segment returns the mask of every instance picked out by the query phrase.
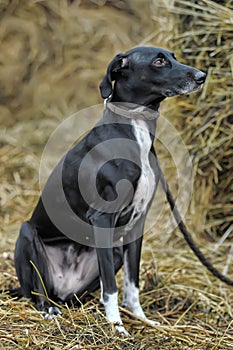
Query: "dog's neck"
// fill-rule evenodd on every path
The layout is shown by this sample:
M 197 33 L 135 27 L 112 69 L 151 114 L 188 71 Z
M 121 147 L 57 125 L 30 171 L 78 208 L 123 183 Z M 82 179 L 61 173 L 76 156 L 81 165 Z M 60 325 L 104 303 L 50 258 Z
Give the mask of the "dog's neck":
M 144 106 L 155 111 L 159 111 L 160 104 L 166 97 L 160 95 L 156 95 L 154 92 L 144 91 L 139 90 L 135 88 L 136 89 L 129 88 L 127 82 L 118 80 L 119 81 L 115 81 L 112 93 L 108 99 L 110 101 L 114 103 L 131 103 L 136 105 Z
M 152 120 L 156 120 L 159 116 L 159 111 L 143 106 L 131 103 L 123 102 L 110 102 L 110 98 L 109 98 L 105 100 L 105 107 L 115 114 L 126 118 L 133 119 Z

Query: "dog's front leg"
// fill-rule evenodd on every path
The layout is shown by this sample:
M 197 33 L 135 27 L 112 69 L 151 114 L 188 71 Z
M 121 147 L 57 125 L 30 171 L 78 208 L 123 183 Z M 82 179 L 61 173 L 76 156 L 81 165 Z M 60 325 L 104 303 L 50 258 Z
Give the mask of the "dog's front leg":
M 99 265 L 100 279 L 101 293 L 101 297 L 100 302 L 104 305 L 105 309 L 106 316 L 110 322 L 114 324 L 116 331 L 128 335 L 127 331 L 126 331 L 122 325 L 122 321 L 120 316 L 118 304 L 118 292 L 115 279 L 115 274 L 113 262 L 113 258 L 112 249 L 106 248 L 97 248 L 97 253 Z
M 154 321 L 148 320 L 144 313 L 140 303 L 139 294 L 139 273 L 141 252 L 142 240 L 142 233 L 144 225 L 144 222 L 141 220 L 132 232 L 125 238 L 124 243 L 124 286 L 122 306 L 128 308 L 132 313 L 141 318 L 148 321 L 153 325 L 160 324 Z M 141 230 L 141 235 L 139 235 L 139 230 Z
M 122 306 L 128 308 L 131 312 L 140 317 L 144 319 L 146 318 L 144 313 L 140 304 L 139 295 L 139 271 L 140 257 L 141 251 L 142 237 L 140 237 L 134 241 L 124 245 L 124 286 Z
M 118 302 L 118 293 L 115 276 L 114 260 L 113 253 L 113 237 L 114 229 L 108 225 L 104 228 L 98 227 L 96 221 L 92 220 L 92 225 L 95 221 L 94 231 L 95 240 L 96 244 L 96 250 L 98 259 L 100 280 L 101 292 L 101 297 L 100 302 L 104 305 L 105 309 L 106 316 L 111 323 L 114 324 L 116 331 L 125 335 L 128 336 L 128 333 L 123 326 L 119 311 Z

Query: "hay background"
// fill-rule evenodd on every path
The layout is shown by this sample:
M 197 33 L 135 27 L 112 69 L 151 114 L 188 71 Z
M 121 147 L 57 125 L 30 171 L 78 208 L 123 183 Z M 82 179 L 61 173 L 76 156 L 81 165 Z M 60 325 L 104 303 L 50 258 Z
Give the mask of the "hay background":
M 0 77 L 0 165 L 0 277 L 0 289 L 17 285 L 12 256 L 15 242 L 21 222 L 27 218 L 33 209 L 39 195 L 38 174 L 41 153 L 50 134 L 61 121 L 75 111 L 101 102 L 98 91 L 98 85 L 112 56 L 133 46 L 143 43 L 174 49 L 179 59 L 208 71 L 207 83 L 200 93 L 186 97 L 174 98 L 163 104 L 162 112 L 172 119 L 195 158 L 195 181 L 194 194 L 190 212 L 186 217 L 186 222 L 197 235 L 198 243 L 219 269 L 229 268 L 228 274 L 232 276 L 232 268 L 229 263 L 229 250 L 232 227 L 232 86 L 233 66 L 232 27 L 233 1 L 224 1 L 226 8 L 210 0 L 200 0 L 195 8 L 189 1 L 114 1 L 51 1 L 1 0 L 0 5 Z M 154 329 L 131 318 L 122 311 L 123 319 L 134 339 L 124 340 L 116 337 L 107 323 L 97 299 L 77 310 L 64 309 L 64 316 L 50 322 L 44 321 L 41 316 L 28 301 L 15 301 L 2 294 L 0 301 L 0 349 L 188 349 L 233 349 L 232 309 L 233 301 L 232 290 L 210 276 L 189 250 L 178 231 L 168 236 L 163 222 L 159 222 L 145 238 L 141 271 L 142 304 L 148 316 L 161 322 L 161 326 Z M 170 166 L 170 158 L 161 150 L 161 158 L 170 184 L 175 191 L 176 182 L 175 169 Z M 218 245 L 219 236 L 228 233 L 228 239 Z M 119 276 L 120 287 L 122 282 Z

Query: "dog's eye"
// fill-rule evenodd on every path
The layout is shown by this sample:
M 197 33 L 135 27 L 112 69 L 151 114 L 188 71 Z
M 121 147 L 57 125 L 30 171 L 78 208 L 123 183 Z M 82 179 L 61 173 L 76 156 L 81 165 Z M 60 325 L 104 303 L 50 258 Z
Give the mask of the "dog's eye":
M 163 58 L 157 58 L 154 62 L 153 60 L 153 65 L 157 66 L 155 67 L 160 67 L 165 65 L 166 64 L 166 60 Z

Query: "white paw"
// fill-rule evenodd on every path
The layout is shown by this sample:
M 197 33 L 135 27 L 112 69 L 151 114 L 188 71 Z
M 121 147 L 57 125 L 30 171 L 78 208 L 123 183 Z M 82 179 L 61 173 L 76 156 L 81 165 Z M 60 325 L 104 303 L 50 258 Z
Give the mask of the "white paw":
M 147 323 L 153 325 L 151 326 L 160 325 L 160 322 L 155 321 L 151 320 L 150 320 L 147 318 L 145 318 L 145 320 Z
M 44 319 L 49 320 L 50 320 L 57 316 L 62 314 L 61 310 L 57 307 L 49 307 L 48 310 L 48 312 L 45 312 L 44 315 Z
M 118 333 L 124 336 L 125 337 L 130 337 L 130 335 L 122 325 L 116 325 L 114 326 L 115 328 L 116 333 Z
M 130 308 L 125 306 L 126 305 L 122 306 L 127 309 L 134 315 L 131 316 L 135 316 L 142 321 L 144 321 L 146 324 L 154 326 L 156 325 L 160 325 L 160 322 L 154 321 L 147 318 L 144 313 L 142 309 L 140 304 L 137 305 L 132 307 L 132 305 Z

